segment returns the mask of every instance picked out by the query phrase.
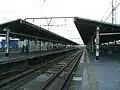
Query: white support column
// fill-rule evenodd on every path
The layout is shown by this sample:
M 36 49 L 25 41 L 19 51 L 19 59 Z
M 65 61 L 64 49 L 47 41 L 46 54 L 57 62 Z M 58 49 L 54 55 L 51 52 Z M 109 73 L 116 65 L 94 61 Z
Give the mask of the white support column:
M 5 57 L 9 57 L 9 32 L 10 32 L 9 28 L 5 28 L 4 31 L 6 31 L 6 46 L 5 53 Z
M 43 41 L 41 41 L 41 51 L 43 51 Z
M 96 61 L 99 60 L 99 26 L 97 26 L 96 31 Z

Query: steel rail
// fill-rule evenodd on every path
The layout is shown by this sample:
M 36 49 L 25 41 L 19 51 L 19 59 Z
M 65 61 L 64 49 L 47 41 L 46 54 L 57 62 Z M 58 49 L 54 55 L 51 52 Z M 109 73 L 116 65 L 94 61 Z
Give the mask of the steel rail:
M 45 90 L 46 87 L 51 83 L 52 83 L 53 80 L 59 75 L 60 75 L 63 70 L 77 57 L 75 55 L 67 64 L 58 71 L 58 73 L 54 74 L 53 77 L 48 80 L 40 89 L 41 90 Z M 78 54 L 77 53 L 77 55 L 78 55 Z
M 4 81 L 4 82 L 0 84 L 0 88 L 1 88 L 9 84 L 14 81 L 19 79 L 31 73 L 35 72 L 41 68 L 45 67 L 43 68 L 48 67 L 47 63 L 46 65 L 44 65 L 40 67 L 33 69 L 29 69 L 29 70 L 22 73 L 16 76 L 14 76 L 10 79 L 6 81 L 8 82 Z M 52 60 L 49 64 L 50 66 L 50 64 L 54 64 L 59 61 L 61 61 L 58 59 L 61 59 L 65 57 L 65 56 L 69 54 L 66 54 L 62 56 L 57 58 L 57 59 Z M 13 77 L 14 77 L 14 78 L 13 79 Z M 35 78 L 35 77 L 34 76 L 34 78 Z M 32 79 L 33 79 L 33 78 L 32 77 Z
M 65 86 L 67 82 L 70 77 L 70 76 L 74 70 L 78 63 L 80 59 L 80 57 L 81 57 L 83 52 L 81 52 L 80 55 L 81 56 L 78 56 L 76 61 L 72 67 L 69 73 L 62 86 L 60 89 L 60 90 L 64 90 L 63 89 Z

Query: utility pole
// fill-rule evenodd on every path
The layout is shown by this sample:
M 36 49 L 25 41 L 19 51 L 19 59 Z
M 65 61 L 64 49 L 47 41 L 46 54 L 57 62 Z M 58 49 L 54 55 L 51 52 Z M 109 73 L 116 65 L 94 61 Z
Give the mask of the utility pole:
M 116 8 L 115 10 L 116 4 L 116 0 L 112 0 L 112 24 L 116 24 Z
M 117 13 L 117 9 L 116 11 L 117 4 L 117 0 L 115 0 L 115 4 L 113 5 L 115 5 L 114 10 L 115 8 L 115 23 L 116 25 Z
M 114 9 L 113 0 L 112 1 L 112 25 L 114 22 Z

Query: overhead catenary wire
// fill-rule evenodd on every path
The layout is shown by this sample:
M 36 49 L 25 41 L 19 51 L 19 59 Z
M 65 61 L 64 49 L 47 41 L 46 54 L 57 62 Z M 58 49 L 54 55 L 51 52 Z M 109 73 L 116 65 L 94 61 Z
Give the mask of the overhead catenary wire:
M 101 21 L 103 21 L 104 18 L 107 13 L 107 12 L 111 7 L 112 2 L 111 2 L 108 7 L 105 11 L 103 16 L 102 17 Z

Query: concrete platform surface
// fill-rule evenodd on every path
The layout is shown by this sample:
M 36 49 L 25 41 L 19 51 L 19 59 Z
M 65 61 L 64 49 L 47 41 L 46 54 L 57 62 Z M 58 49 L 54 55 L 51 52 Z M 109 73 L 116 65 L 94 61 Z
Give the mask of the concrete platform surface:
M 111 55 L 104 55 L 100 56 L 100 62 L 92 62 L 92 65 L 95 77 L 96 83 L 98 90 L 120 90 L 120 54 L 113 54 Z M 93 61 L 95 58 L 96 57 L 93 57 Z
M 83 77 L 82 86 L 82 90 L 120 90 L 120 53 L 115 53 L 111 55 L 105 54 L 102 53 L 100 57 L 99 56 L 100 62 L 95 62 L 95 55 L 91 56 L 93 55 L 86 53 L 85 58 L 85 62 L 86 60 L 85 65 L 83 71 Z
M 56 50 L 52 51 L 48 51 L 36 52 L 22 53 L 15 53 L 17 52 L 13 53 L 15 52 L 11 53 L 10 54 L 8 58 L 4 58 L 4 53 L 0 53 L 0 64 L 4 64 L 18 61 L 30 59 L 37 57 L 48 55 L 58 53 L 67 51 L 72 50 L 74 49 L 68 49 L 66 50 L 58 50 L 54 51 Z

